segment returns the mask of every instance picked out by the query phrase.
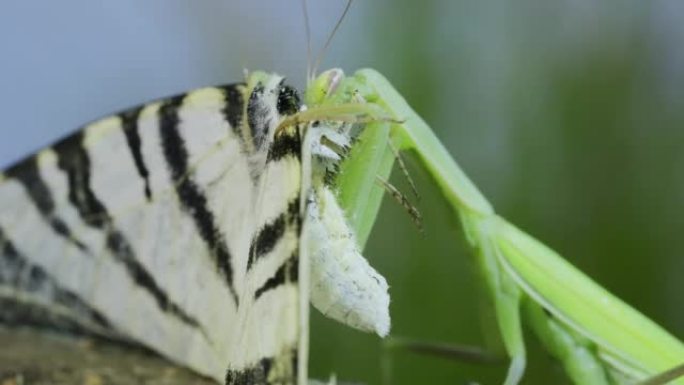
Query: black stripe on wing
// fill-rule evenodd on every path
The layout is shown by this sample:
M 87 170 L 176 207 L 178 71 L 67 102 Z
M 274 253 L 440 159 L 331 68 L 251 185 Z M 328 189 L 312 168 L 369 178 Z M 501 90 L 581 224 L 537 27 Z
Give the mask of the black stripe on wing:
M 302 142 L 299 134 L 292 134 L 285 132 L 277 133 L 267 155 L 267 162 L 273 162 L 278 161 L 288 156 L 292 156 L 298 159 L 301 159 L 301 152 Z
M 61 330 L 76 332 L 85 332 L 84 327 L 89 332 L 103 333 L 110 334 L 114 333 L 114 328 L 108 319 L 101 313 L 92 307 L 77 294 L 60 286 L 57 280 L 40 266 L 33 264 L 20 253 L 12 242 L 7 237 L 0 227 L 0 286 L 7 285 L 22 292 L 42 297 L 50 303 L 43 307 L 36 303 L 32 307 L 20 306 L 19 301 L 11 298 L 4 298 L 0 318 L 5 323 L 23 325 L 28 323 L 49 327 L 55 327 Z M 73 317 L 62 316 L 50 311 L 51 304 L 56 304 L 73 312 Z M 87 323 L 94 324 L 97 330 L 89 330 Z M 88 322 L 83 324 L 84 318 Z
M 287 283 L 293 283 L 298 281 L 298 271 L 299 251 L 296 249 L 290 257 L 276 270 L 275 274 L 271 277 L 260 287 L 256 290 L 254 296 L 255 300 L 265 293 Z
M 298 364 L 297 353 L 297 349 L 290 349 L 280 356 L 263 358 L 256 363 L 248 367 L 239 370 L 229 369 L 226 374 L 225 381 L 225 385 L 287 385 L 296 383 Z
M 244 139 L 244 133 L 241 131 L 243 126 L 242 121 L 245 109 L 243 92 L 244 84 L 233 84 L 230 85 L 219 87 L 225 93 L 225 105 L 223 111 L 222 111 L 226 120 L 230 124 L 231 128 L 238 138 Z
M 225 237 L 215 223 L 214 214 L 210 211 L 207 199 L 200 187 L 195 183 L 189 174 L 188 155 L 184 140 L 179 131 L 180 120 L 178 110 L 183 102 L 184 96 L 180 96 L 164 102 L 159 110 L 159 127 L 163 151 L 172 178 L 172 182 L 184 210 L 192 217 L 199 234 L 204 241 L 211 255 L 218 270 L 223 276 L 237 305 L 238 298 L 233 281 L 233 269 L 231 263 L 232 258 L 228 250 Z
M 34 156 L 26 159 L 10 168 L 6 171 L 6 175 L 16 180 L 22 184 L 28 195 L 31 200 L 40 213 L 42 218 L 48 223 L 56 233 L 70 242 L 83 251 L 87 251 L 87 247 L 73 235 L 67 224 L 54 212 L 55 209 L 54 200 L 50 189 L 42 178 L 39 172 L 36 157 Z
M 110 216 L 105 207 L 96 196 L 90 186 L 90 180 L 91 166 L 88 154 L 82 145 L 83 130 L 67 138 L 55 145 L 54 149 L 58 156 L 58 167 L 66 173 L 68 180 L 68 197 L 70 202 L 77 210 L 81 218 L 87 225 L 99 229 L 105 233 L 107 249 L 111 251 L 115 259 L 124 266 L 127 273 L 136 284 L 147 291 L 154 299 L 161 310 L 175 317 L 187 325 L 197 328 L 201 328 L 197 320 L 184 311 L 180 306 L 170 299 L 164 290 L 159 286 L 154 277 L 138 260 L 130 244 L 121 232 L 116 229 Z
M 119 114 L 122 123 L 121 127 L 125 135 L 129 149 L 133 158 L 138 173 L 143 180 L 144 184 L 144 194 L 149 203 L 152 199 L 152 195 L 149 178 L 149 172 L 142 156 L 141 142 L 138 125 L 138 120 L 143 107 L 138 107 Z
M 299 226 L 300 213 L 299 212 L 299 197 L 296 197 L 288 203 L 288 208 L 286 212 L 282 213 L 275 219 L 271 222 L 264 225 L 252 240 L 250 245 L 247 269 L 250 270 L 255 262 L 272 250 L 285 233 L 286 227 L 295 226 Z

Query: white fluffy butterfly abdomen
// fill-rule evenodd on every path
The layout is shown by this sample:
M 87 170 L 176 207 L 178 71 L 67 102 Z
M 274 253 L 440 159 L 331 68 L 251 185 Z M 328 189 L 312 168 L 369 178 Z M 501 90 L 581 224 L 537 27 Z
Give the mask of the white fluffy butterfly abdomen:
M 383 337 L 388 334 L 390 326 L 388 285 L 385 279 L 375 270 L 370 265 L 360 252 L 353 232 L 347 224 L 343 211 L 338 204 L 333 192 L 327 187 L 323 186 L 315 193 L 316 197 L 309 202 L 307 220 L 309 220 L 309 254 L 311 261 L 311 300 L 314 306 L 325 315 L 350 326 L 368 332 L 374 332 Z
M 310 152 L 313 164 L 312 181 L 312 193 L 307 203 L 308 239 L 307 245 L 311 266 L 310 297 L 313 305 L 325 315 L 347 325 L 366 332 L 374 332 L 383 337 L 389 333 L 390 325 L 388 285 L 386 281 L 368 262 L 362 255 L 357 242 L 354 231 L 349 225 L 344 210 L 340 207 L 331 182 L 352 141 L 350 136 L 351 124 L 321 124 L 317 122 L 312 124 L 307 135 L 312 136 Z

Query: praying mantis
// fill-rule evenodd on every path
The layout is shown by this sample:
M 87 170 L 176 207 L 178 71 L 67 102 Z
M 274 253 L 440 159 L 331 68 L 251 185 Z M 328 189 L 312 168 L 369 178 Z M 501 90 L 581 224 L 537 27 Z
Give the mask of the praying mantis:
M 368 107 L 359 108 L 359 113 L 370 117 L 370 121 L 352 148 L 336 182 L 340 201 L 360 245 L 364 245 L 377 216 L 383 190 L 377 187 L 376 178 L 387 178 L 395 161 L 395 149 L 413 154 L 439 187 L 443 197 L 460 221 L 468 243 L 485 278 L 487 293 L 493 304 L 499 332 L 510 362 L 504 385 L 516 385 L 522 380 L 526 364 L 526 355 L 523 326 L 529 327 L 551 354 L 559 360 L 568 376 L 577 384 L 630 384 L 642 381 L 648 384 L 665 383 L 679 376 L 682 368 L 667 372 L 684 362 L 684 344 L 644 316 L 594 282 L 552 250 L 497 214 L 491 205 L 459 167 L 425 122 L 417 115 L 384 77 L 375 70 L 363 69 L 343 79 L 339 70 L 326 71 L 311 83 L 306 93 L 308 107 L 313 108 L 332 108 L 355 103 L 378 108 L 379 113 Z M 334 89 L 326 89 L 332 76 L 337 77 Z M 684 384 L 683 378 L 668 383 Z

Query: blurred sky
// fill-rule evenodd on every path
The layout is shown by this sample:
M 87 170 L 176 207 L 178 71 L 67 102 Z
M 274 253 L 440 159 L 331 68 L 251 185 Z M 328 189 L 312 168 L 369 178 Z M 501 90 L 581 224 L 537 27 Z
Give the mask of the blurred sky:
M 559 251 L 581 269 L 678 336 L 684 338 L 684 253 L 684 172 L 684 3 L 678 0 L 599 2 L 585 0 L 455 1 L 357 0 L 326 55 L 322 67 L 340 67 L 349 72 L 370 65 L 386 75 L 444 141 L 462 166 L 503 215 Z M 200 86 L 240 81 L 243 68 L 275 71 L 287 76 L 296 85 L 303 86 L 307 60 L 301 3 L 297 0 L 218 1 L 163 0 L 100 2 L 84 0 L 45 1 L 5 0 L 0 9 L 0 111 L 0 165 L 6 165 L 94 119 L 130 106 Z M 423 196 L 420 207 L 426 218 L 426 235 L 418 235 L 402 209 L 387 201 L 367 254 L 392 285 L 394 333 L 422 339 L 479 344 L 496 334 L 481 334 L 476 292 L 477 279 L 454 222 L 425 177 L 416 167 L 411 168 Z M 312 372 L 319 377 L 336 368 L 342 377 L 374 384 L 380 383 L 382 356 L 394 362 L 393 383 L 464 383 L 469 380 L 497 383 L 504 369 L 488 370 L 461 363 L 382 350 L 377 339 L 347 330 L 315 317 Z M 313 45 L 319 48 L 345 5 L 342 0 L 309 0 Z M 560 370 L 532 344 L 532 359 L 528 383 L 562 382 Z

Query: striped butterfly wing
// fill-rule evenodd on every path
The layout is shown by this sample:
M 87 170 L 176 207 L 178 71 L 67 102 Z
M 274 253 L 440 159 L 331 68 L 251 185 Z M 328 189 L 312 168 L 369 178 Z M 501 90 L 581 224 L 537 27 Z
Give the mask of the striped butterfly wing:
M 284 115 L 295 113 L 299 107 L 298 97 L 278 76 L 256 73 L 244 84 L 202 89 L 121 113 L 86 126 L 83 130 L 9 168 L 0 179 L 0 320 L 12 324 L 31 324 L 137 342 L 197 371 L 229 384 L 296 384 L 300 334 L 300 302 L 308 299 L 299 292 L 299 258 L 301 166 L 301 139 L 296 129 L 273 132 Z

